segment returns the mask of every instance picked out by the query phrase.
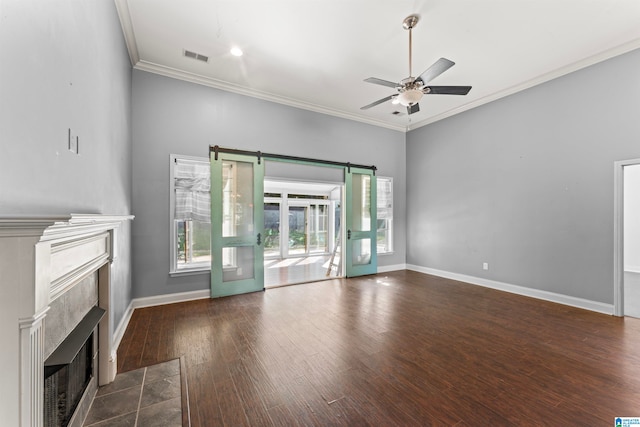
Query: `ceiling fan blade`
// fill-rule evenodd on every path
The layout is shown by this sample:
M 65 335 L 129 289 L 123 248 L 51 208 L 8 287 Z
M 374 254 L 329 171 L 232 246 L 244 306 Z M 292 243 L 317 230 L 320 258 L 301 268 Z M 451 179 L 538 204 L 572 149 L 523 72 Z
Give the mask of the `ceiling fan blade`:
M 417 80 L 422 80 L 425 84 L 438 76 L 443 73 L 454 65 L 455 63 L 445 58 L 441 58 L 432 65 L 419 76 Z
M 411 106 L 407 106 L 407 112 L 410 116 L 412 114 L 420 111 L 419 104 L 417 103 Z
M 390 95 L 390 96 L 383 98 L 372 103 L 367 105 L 360 108 L 361 110 L 365 110 L 383 103 L 392 99 L 392 98 L 397 95 Z
M 399 85 L 396 83 L 372 77 L 371 77 L 364 80 L 366 82 L 385 86 L 395 88 L 397 88 Z
M 422 89 L 425 94 L 436 94 L 457 95 L 465 95 L 471 90 L 472 86 L 427 86 Z

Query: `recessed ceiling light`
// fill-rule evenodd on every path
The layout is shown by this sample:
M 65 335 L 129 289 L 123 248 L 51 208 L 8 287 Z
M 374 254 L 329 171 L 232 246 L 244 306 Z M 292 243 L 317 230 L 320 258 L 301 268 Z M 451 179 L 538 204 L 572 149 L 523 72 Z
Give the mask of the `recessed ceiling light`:
M 230 51 L 231 54 L 235 56 L 239 57 L 243 55 L 243 51 L 238 47 L 232 47 Z

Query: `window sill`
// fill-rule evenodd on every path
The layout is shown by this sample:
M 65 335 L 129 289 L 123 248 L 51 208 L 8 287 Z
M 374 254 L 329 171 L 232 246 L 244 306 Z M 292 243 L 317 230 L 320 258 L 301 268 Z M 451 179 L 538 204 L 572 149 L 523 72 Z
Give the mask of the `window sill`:
M 206 267 L 208 268 L 191 269 L 187 269 L 175 271 L 170 271 L 169 274 L 170 277 L 174 277 L 189 276 L 193 275 L 210 274 L 210 268 Z
M 191 268 L 187 268 L 175 271 L 170 271 L 169 273 L 170 277 L 176 277 L 194 275 L 204 274 L 208 274 L 212 271 L 210 267 L 195 267 Z M 239 268 L 236 266 L 224 266 L 223 269 L 224 272 L 235 271 Z
M 377 255 L 378 256 L 393 255 L 394 253 L 394 251 L 389 251 L 387 252 L 378 252 Z

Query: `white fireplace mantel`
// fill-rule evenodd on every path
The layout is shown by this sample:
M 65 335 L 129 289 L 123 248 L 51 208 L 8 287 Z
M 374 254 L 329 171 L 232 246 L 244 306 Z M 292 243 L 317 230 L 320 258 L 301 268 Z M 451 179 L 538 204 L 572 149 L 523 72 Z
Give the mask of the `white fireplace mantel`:
M 41 427 L 43 419 L 43 344 L 44 324 L 50 303 L 88 275 L 99 271 L 99 305 L 108 312 L 99 327 L 99 384 L 111 383 L 116 372 L 111 340 L 112 334 L 110 323 L 110 264 L 114 262 L 115 247 L 118 243 L 118 230 L 123 222 L 133 219 L 132 215 L 104 215 L 72 214 L 65 216 L 44 216 L 0 217 L 0 342 L 3 347 L 0 353 L 0 365 L 4 369 L 0 386 L 0 412 L 3 425 Z

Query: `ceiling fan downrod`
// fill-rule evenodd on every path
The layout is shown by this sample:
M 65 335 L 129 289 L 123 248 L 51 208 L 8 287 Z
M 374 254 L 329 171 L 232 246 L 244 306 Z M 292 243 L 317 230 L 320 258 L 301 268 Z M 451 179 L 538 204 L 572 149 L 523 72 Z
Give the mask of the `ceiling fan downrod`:
M 403 28 L 409 31 L 409 77 L 413 80 L 412 71 L 412 30 L 419 21 L 419 15 L 411 15 L 404 19 L 403 24 Z

